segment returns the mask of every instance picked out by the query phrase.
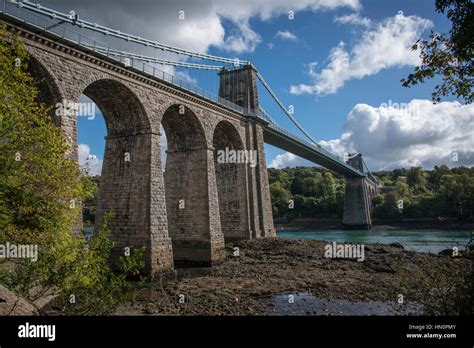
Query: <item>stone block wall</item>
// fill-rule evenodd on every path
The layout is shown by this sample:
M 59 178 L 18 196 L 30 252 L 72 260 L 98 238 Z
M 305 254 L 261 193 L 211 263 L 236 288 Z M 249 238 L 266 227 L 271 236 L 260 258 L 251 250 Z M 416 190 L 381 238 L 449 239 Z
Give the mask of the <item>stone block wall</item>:
M 214 157 L 214 165 L 216 173 L 221 228 L 226 242 L 230 242 L 243 239 L 250 239 L 252 235 L 249 223 L 248 212 L 248 189 L 246 173 L 247 169 L 251 167 L 251 163 L 247 162 L 249 159 L 249 152 L 242 152 L 245 148 L 236 127 L 227 121 L 220 121 L 215 129 L 213 137 Z M 232 150 L 235 157 L 235 163 L 230 156 Z M 229 159 L 222 155 L 224 153 L 229 154 Z
M 343 221 L 344 228 L 353 229 L 370 229 L 372 225 L 371 216 L 371 200 L 368 188 L 364 178 L 346 178 L 346 182 L 344 202 Z
M 113 240 L 116 244 L 115 255 L 121 255 L 126 247 L 146 247 L 146 271 L 155 277 L 173 270 L 176 262 L 200 262 L 210 264 L 219 263 L 224 257 L 224 234 L 228 233 L 229 240 L 245 238 L 274 236 L 269 188 L 267 178 L 261 125 L 225 108 L 161 81 L 149 78 L 134 70 L 82 48 L 71 47 L 70 43 L 53 38 L 46 33 L 35 32 L 34 28 L 22 28 L 19 33 L 35 61 L 37 77 L 47 80 L 41 95 L 48 103 L 67 101 L 78 102 L 81 94 L 87 95 L 98 105 L 104 116 L 108 131 L 99 196 L 97 225 L 106 211 L 113 211 L 115 216 L 109 224 Z M 237 132 L 243 149 L 258 151 L 258 164 L 256 168 L 245 165 L 236 170 L 216 167 L 213 138 L 217 125 L 223 121 L 230 122 Z M 183 105 L 194 114 L 198 124 L 183 123 L 169 130 L 181 136 L 179 146 L 170 147 L 167 160 L 168 172 L 164 174 L 161 168 L 160 141 L 160 126 L 167 109 L 173 105 Z M 75 116 L 61 114 L 55 119 L 70 147 L 69 156 L 77 160 L 77 120 Z M 256 87 L 244 98 L 252 108 L 258 106 Z M 197 128 L 202 133 L 198 145 L 189 137 Z M 179 199 L 184 199 L 185 211 L 179 211 Z M 250 75 L 251 86 L 257 85 L 253 71 Z

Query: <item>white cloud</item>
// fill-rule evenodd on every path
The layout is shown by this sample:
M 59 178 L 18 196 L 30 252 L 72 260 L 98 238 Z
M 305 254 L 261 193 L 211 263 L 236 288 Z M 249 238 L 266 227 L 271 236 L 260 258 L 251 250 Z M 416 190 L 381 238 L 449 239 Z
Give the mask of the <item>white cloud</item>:
M 425 168 L 429 169 L 436 165 L 446 164 L 451 167 L 460 166 L 474 166 L 474 138 L 472 134 L 474 127 L 474 105 L 462 105 L 457 102 L 444 102 L 434 105 L 431 101 L 415 99 L 408 103 L 400 105 L 390 101 L 378 107 L 374 107 L 366 104 L 356 104 L 349 114 L 343 128 L 343 133 L 339 139 L 320 142 L 324 147 L 333 152 L 340 155 L 344 153 L 361 152 L 366 162 L 371 170 L 379 170 L 415 166 L 420 165 Z M 306 161 L 292 154 L 286 153 L 277 156 L 269 165 L 278 168 L 301 165 L 308 165 Z M 455 153 L 458 161 L 453 161 Z
M 312 85 L 301 84 L 297 86 L 291 86 L 290 93 L 298 95 L 305 93 L 322 95 L 335 93 L 348 81 L 352 79 L 358 79 L 375 74 L 387 68 L 419 65 L 420 61 L 418 52 L 411 50 L 412 45 L 421 35 L 424 31 L 432 26 L 432 22 L 416 16 L 404 16 L 402 12 L 383 21 L 371 29 L 366 30 L 362 35 L 361 40 L 352 48 L 350 52 L 346 50 L 345 46 L 342 42 L 331 50 L 327 66 L 318 73 L 311 69 L 309 74 L 316 82 Z
M 235 20 L 240 20 L 258 16 L 262 20 L 268 20 L 272 18 L 283 14 L 287 15 L 290 10 L 295 13 L 308 10 L 313 11 L 318 11 L 333 10 L 342 7 L 346 7 L 354 10 L 361 9 L 360 0 L 300 0 L 296 1 L 280 0 L 242 0 L 238 1 L 218 0 L 213 1 L 216 12 L 227 18 L 231 18 Z
M 89 145 L 85 144 L 79 144 L 78 147 L 79 163 L 80 167 L 86 169 L 88 173 L 92 176 L 101 175 L 103 161 L 97 158 L 97 156 L 92 154 Z
M 309 161 L 291 153 L 287 152 L 285 152 L 285 153 L 277 155 L 271 162 L 268 167 L 276 168 L 279 169 L 288 167 L 307 166 L 315 166 L 315 164 Z
M 343 24 L 347 24 L 360 25 L 365 27 L 369 27 L 371 24 L 371 20 L 367 18 L 363 17 L 362 17 L 357 13 L 350 13 L 352 14 L 336 17 L 335 16 L 334 22 Z
M 472 134 L 474 127 L 474 105 L 462 105 L 457 102 L 444 102 L 433 105 L 431 101 L 414 99 L 410 103 L 400 106 L 389 102 L 377 107 L 370 106 L 366 104 L 357 104 L 349 114 L 344 126 L 344 131 L 340 138 L 321 144 L 331 150 L 341 154 L 345 152 L 361 152 L 368 163 L 375 169 L 406 167 L 420 165 L 426 168 L 431 168 L 435 165 L 446 164 L 450 166 L 464 165 L 469 166 L 474 165 L 474 138 Z M 459 162 L 453 162 L 453 153 L 457 153 Z
M 205 53 L 212 46 L 228 51 L 237 53 L 252 52 L 261 41 L 260 35 L 253 30 L 250 25 L 250 20 L 255 18 L 266 21 L 278 16 L 288 16 L 288 11 L 294 11 L 295 15 L 303 11 L 324 11 L 345 8 L 356 10 L 361 8 L 359 0 L 301 0 L 292 2 L 287 0 L 241 0 L 237 1 L 219 0 L 197 1 L 180 0 L 138 1 L 131 6 L 129 0 L 103 0 L 99 1 L 89 0 L 43 0 L 41 4 L 67 13 L 73 8 L 81 18 L 108 26 L 115 29 L 186 49 Z M 223 24 L 227 19 L 231 29 L 227 33 Z M 102 35 L 94 36 L 101 42 L 105 39 Z M 179 15 L 180 11 L 184 11 L 184 19 L 180 20 Z
M 253 52 L 261 41 L 260 35 L 253 30 L 249 24 L 250 19 L 254 18 L 258 18 L 264 21 L 283 15 L 288 16 L 290 10 L 295 13 L 303 11 L 322 11 L 333 10 L 342 7 L 357 10 L 361 8 L 359 0 L 301 0 L 293 2 L 286 0 L 243 0 L 237 1 L 219 0 L 209 1 L 212 7 L 210 13 L 214 14 L 219 18 L 224 18 L 230 20 L 235 26 L 237 32 L 227 37 L 219 43 L 211 43 L 209 46 L 213 45 L 227 51 L 231 51 L 236 53 Z M 200 37 L 205 43 L 206 37 Z M 200 2 L 199 6 L 204 6 Z
M 189 72 L 187 71 L 178 71 L 174 73 L 174 76 L 178 77 L 178 78 L 183 80 L 188 83 L 195 85 L 199 84 L 198 83 L 197 79 L 190 76 Z
M 216 13 L 209 12 L 202 16 L 193 16 L 178 23 L 178 25 L 167 28 L 167 29 L 161 28 L 158 30 L 162 30 L 169 36 L 165 39 L 173 44 L 186 49 L 203 53 L 207 51 L 210 46 L 222 46 L 224 42 L 225 31 L 220 18 Z M 158 29 L 155 25 L 154 30 Z
M 268 43 L 267 44 L 267 48 L 271 50 L 272 49 L 276 46 L 271 42 L 270 42 Z
M 277 37 L 284 40 L 294 41 L 297 40 L 297 36 L 290 32 L 291 31 L 286 30 L 282 31 L 281 30 L 277 32 L 276 37 Z
M 238 53 L 253 52 L 258 45 L 262 40 L 259 34 L 252 30 L 249 25 L 248 21 L 242 21 L 237 24 L 238 32 L 235 34 L 228 37 L 227 38 L 221 48 L 225 50 Z

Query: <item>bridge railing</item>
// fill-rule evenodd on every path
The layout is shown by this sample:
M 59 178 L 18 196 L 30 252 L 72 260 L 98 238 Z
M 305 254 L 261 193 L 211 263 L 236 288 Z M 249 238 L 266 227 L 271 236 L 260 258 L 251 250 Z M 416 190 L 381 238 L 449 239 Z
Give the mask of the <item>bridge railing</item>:
M 255 115 L 255 110 L 244 108 L 223 98 L 212 92 L 187 81 L 172 74 L 170 74 L 154 66 L 147 64 L 141 60 L 137 60 L 132 58 L 119 58 L 112 54 L 107 54 L 107 50 L 113 50 L 107 45 L 68 28 L 66 26 L 53 21 L 43 16 L 32 13 L 18 5 L 7 0 L 2 0 L 2 4 L 0 8 L 0 12 L 37 28 L 48 33 L 55 35 L 64 40 L 70 41 L 72 43 L 93 51 L 100 55 L 106 56 L 111 59 L 123 64 L 125 68 L 132 68 L 186 90 L 199 96 L 210 100 L 246 116 L 251 116 Z
M 6 0 L 2 0 L 2 5 L 0 9 L 0 13 L 2 13 L 33 26 L 41 30 L 57 36 L 62 39 L 84 47 L 95 52 L 100 55 L 106 56 L 122 64 L 127 68 L 134 68 L 146 74 L 169 83 L 217 103 L 246 116 L 255 116 L 256 113 L 254 109 L 244 108 L 223 98 L 212 92 L 202 88 L 197 85 L 162 70 L 154 66 L 147 64 L 141 60 L 137 60 L 132 58 L 118 58 L 113 54 L 107 54 L 108 50 L 112 51 L 114 50 L 107 45 L 68 28 L 63 25 L 36 14 L 30 12 L 17 5 Z M 234 67 L 230 65 L 225 69 L 231 69 Z
M 267 122 L 267 127 L 272 129 L 277 132 L 284 135 L 298 143 L 301 143 L 317 152 L 321 153 L 355 172 L 360 172 L 345 162 L 343 158 L 332 153 L 327 150 L 319 144 L 314 144 L 302 139 L 291 133 L 285 129 L 279 126 L 274 122 L 272 118 L 261 106 L 255 116 Z M 366 173 L 360 173 L 365 175 L 365 178 L 371 182 L 375 187 L 380 185 L 369 171 Z
M 106 54 L 110 47 L 73 30 L 60 23 L 52 21 L 43 16 L 32 13 L 22 7 L 20 2 L 14 3 L 7 0 L 2 0 L 2 4 L 0 8 L 0 12 L 15 19 L 26 23 L 43 31 L 54 35 L 62 39 L 83 47 L 122 64 L 126 68 L 133 68 L 145 74 L 166 82 L 202 97 L 217 103 L 245 116 L 260 118 L 268 123 L 268 127 L 316 151 L 321 153 L 345 166 L 349 166 L 342 158 L 330 152 L 318 144 L 313 144 L 298 137 L 277 125 L 269 115 L 262 109 L 256 110 L 242 107 L 223 98 L 208 90 L 202 88 L 183 79 L 179 78 L 141 60 L 136 60 L 132 58 L 119 58 L 112 54 Z M 224 67 L 227 69 L 233 69 L 232 65 Z
M 332 153 L 327 150 L 319 144 L 314 144 L 300 138 L 281 127 L 277 125 L 264 109 L 260 108 L 257 116 L 260 118 L 269 122 L 268 127 L 273 129 L 300 143 L 302 143 L 311 148 L 317 151 L 325 154 L 325 155 L 342 164 L 349 166 L 343 159 L 343 158 Z

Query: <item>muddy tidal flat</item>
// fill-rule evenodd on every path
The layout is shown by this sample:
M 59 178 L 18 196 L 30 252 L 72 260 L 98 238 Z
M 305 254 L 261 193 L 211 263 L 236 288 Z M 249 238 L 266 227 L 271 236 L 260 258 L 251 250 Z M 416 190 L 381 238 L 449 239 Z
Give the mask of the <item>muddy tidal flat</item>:
M 325 247 L 328 243 L 323 241 L 274 238 L 243 241 L 227 246 L 225 262 L 211 268 L 193 268 L 179 269 L 177 279 L 149 283 L 138 294 L 134 301 L 120 307 L 116 313 L 120 315 L 422 315 L 424 310 L 423 301 L 434 286 L 443 287 L 442 275 L 469 271 L 472 261 L 464 257 L 454 258 L 448 255 L 437 255 L 407 251 L 397 244 L 365 244 L 364 262 L 359 262 L 355 258 L 325 258 Z

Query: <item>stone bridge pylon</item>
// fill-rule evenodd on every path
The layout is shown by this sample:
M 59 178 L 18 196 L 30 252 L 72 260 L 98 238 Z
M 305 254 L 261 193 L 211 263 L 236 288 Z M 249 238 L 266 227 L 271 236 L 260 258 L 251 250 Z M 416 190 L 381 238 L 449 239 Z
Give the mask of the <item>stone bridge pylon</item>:
M 346 229 L 370 229 L 372 226 L 372 217 L 373 199 L 379 192 L 379 188 L 372 180 L 368 180 L 365 178 L 350 178 L 346 177 L 343 218 L 343 224 Z M 361 153 L 349 155 L 348 164 L 352 166 L 361 172 L 364 172 L 364 167 Z
M 100 108 L 105 120 L 107 131 L 102 173 L 100 181 L 96 224 L 100 225 L 105 212 L 113 211 L 114 216 L 109 224 L 116 255 L 123 253 L 125 249 L 146 246 L 146 272 L 153 276 L 173 270 L 176 265 L 186 263 L 210 265 L 223 261 L 226 241 L 275 236 L 266 166 L 262 125 L 258 121 L 164 81 L 146 76 L 133 69 L 85 48 L 62 42 L 46 32 L 16 28 L 30 54 L 29 68 L 32 75 L 40 81 L 40 100 L 54 106 L 79 102 L 80 95 L 86 95 Z M 248 67 L 239 71 L 223 71 L 221 75 L 221 97 L 232 100 L 245 108 L 258 108 L 254 71 Z M 70 147 L 70 157 L 77 159 L 77 118 L 65 109 L 59 112 L 56 106 L 54 118 Z M 165 171 L 163 173 L 160 143 L 160 125 L 162 125 L 168 141 Z

